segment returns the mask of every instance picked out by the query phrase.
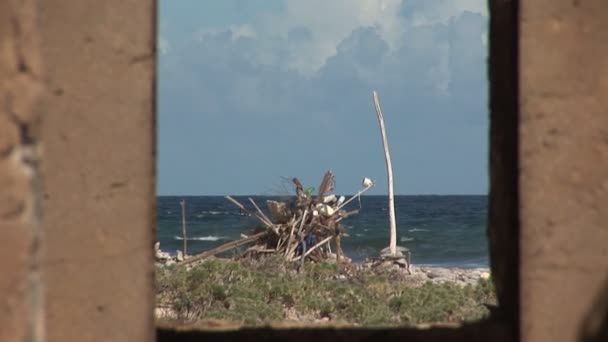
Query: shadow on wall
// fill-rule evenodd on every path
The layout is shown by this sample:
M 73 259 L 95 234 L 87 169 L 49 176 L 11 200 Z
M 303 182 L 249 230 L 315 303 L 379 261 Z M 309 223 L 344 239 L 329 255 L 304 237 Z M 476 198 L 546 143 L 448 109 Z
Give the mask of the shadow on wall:
M 176 329 L 169 326 L 163 326 L 157 327 L 156 336 L 158 342 L 171 341 L 207 341 L 211 342 L 218 341 L 226 342 L 235 341 L 239 342 L 246 341 L 299 341 L 308 342 L 312 341 L 321 342 L 329 341 L 334 342 L 385 341 L 406 341 L 415 342 L 419 341 L 430 342 L 440 341 L 471 342 L 508 342 L 516 340 L 509 326 L 492 319 L 463 325 L 457 329 L 450 327 L 434 327 L 430 329 L 403 328 L 389 329 L 367 328 L 338 328 L 334 327 L 318 328 L 275 329 L 271 328 L 243 328 L 239 330 L 198 330 L 194 327 Z
M 608 341 L 608 278 L 606 278 L 603 288 L 597 296 L 593 306 L 585 318 L 582 325 L 579 336 L 579 340 L 585 342 L 604 342 Z

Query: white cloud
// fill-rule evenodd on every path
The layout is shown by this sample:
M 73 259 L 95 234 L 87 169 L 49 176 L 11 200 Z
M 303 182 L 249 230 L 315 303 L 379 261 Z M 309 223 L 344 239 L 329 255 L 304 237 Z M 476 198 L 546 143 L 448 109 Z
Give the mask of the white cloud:
M 487 0 L 403 0 L 404 11 L 410 14 L 409 19 L 409 24 L 415 26 L 441 23 L 445 24 L 451 18 L 459 15 L 466 11 L 483 15 L 487 17 L 488 13 L 487 6 Z
M 415 192 L 433 191 L 439 183 L 454 193 L 461 182 L 447 179 L 470 180 L 472 167 L 484 170 L 486 149 L 482 139 L 487 130 L 486 48 L 483 44 L 486 29 L 484 1 L 450 0 L 406 0 L 412 7 L 401 7 L 404 1 L 306 0 L 288 0 L 283 14 L 249 20 L 246 25 L 218 27 L 212 30 L 176 34 L 172 36 L 170 53 L 160 59 L 159 122 L 165 141 L 160 165 L 169 169 L 175 164 L 169 145 L 204 157 L 205 167 L 194 168 L 197 157 L 180 162 L 190 170 L 209 173 L 208 179 L 226 178 L 237 179 L 242 184 L 269 183 L 272 176 L 266 170 L 297 170 L 298 174 L 317 174 L 316 167 L 335 164 L 335 155 L 339 156 L 345 184 L 355 184 L 359 181 L 347 171 L 355 169 L 369 175 L 383 173 L 381 156 L 361 166 L 361 155 L 378 156 L 377 122 L 370 101 L 371 89 L 378 89 L 389 126 L 402 134 L 390 135 L 394 142 L 396 159 L 411 174 L 402 189 Z M 273 153 L 264 170 L 255 170 L 259 160 L 268 160 L 268 153 Z M 242 178 L 242 163 L 254 166 L 246 171 L 249 178 Z M 213 183 L 201 184 L 205 192 L 218 187 Z M 432 186 L 425 189 L 418 180 L 425 177 Z M 304 154 L 307 158 L 295 160 L 290 156 Z M 199 150 L 202 145 L 211 146 L 203 153 Z M 436 170 L 451 170 L 447 176 Z M 323 140 L 306 138 L 319 135 Z M 484 178 L 482 170 L 475 177 Z
M 333 112 L 337 116 L 339 111 L 356 112 L 362 104 L 356 102 L 360 97 L 366 99 L 371 88 L 388 93 L 397 101 L 407 95 L 409 103 L 414 102 L 426 105 L 434 101 L 465 101 L 462 113 L 466 112 L 483 91 L 486 49 L 482 44 L 481 36 L 485 30 L 484 19 L 480 14 L 463 13 L 446 24 L 438 24 L 407 27 L 407 38 L 399 48 L 391 50 L 378 28 L 360 26 L 338 43 L 335 54 L 329 57 L 317 71 L 306 75 L 288 70 L 285 66 L 294 55 L 292 40 L 300 44 L 309 44 L 313 36 L 305 28 L 292 31 L 291 38 L 270 37 L 257 33 L 257 37 L 243 36 L 235 39 L 234 31 L 206 32 L 198 43 L 176 47 L 171 55 L 180 59 L 172 64 L 172 59 L 164 59 L 160 69 L 166 77 L 180 76 L 175 79 L 174 98 L 180 98 L 207 115 L 217 115 L 218 110 L 209 110 L 209 104 L 216 104 L 221 112 L 237 115 L 261 117 L 285 117 L 302 112 L 310 113 Z M 349 99 L 350 105 L 334 104 L 336 96 Z M 437 110 L 446 113 L 450 111 Z
M 383 39 L 393 48 L 401 38 L 403 27 L 399 13 L 401 0 L 329 0 L 286 0 L 284 13 L 266 15 L 263 19 L 256 23 L 256 28 L 263 31 L 265 35 L 275 35 L 286 37 L 290 30 L 297 27 L 304 27 L 312 33 L 312 41 L 297 47 L 292 48 L 293 58 L 289 60 L 287 67 L 306 73 L 314 72 L 324 65 L 328 57 L 335 55 L 338 44 L 346 38 L 357 28 L 373 26 L 377 27 Z
M 252 25 L 251 30 L 259 33 L 259 36 L 277 36 L 285 39 L 291 30 L 297 28 L 306 28 L 311 34 L 311 41 L 290 43 L 288 58 L 284 58 L 285 68 L 296 70 L 305 75 L 310 75 L 318 70 L 326 63 L 327 59 L 337 53 L 337 46 L 355 30 L 362 27 L 375 27 L 380 36 L 388 45 L 390 51 L 398 49 L 407 38 L 407 27 L 441 23 L 446 24 L 451 18 L 459 15 L 465 11 L 487 15 L 486 0 L 326 0 L 285 0 L 284 12 L 270 13 L 259 17 Z M 414 14 L 405 18 L 402 13 L 404 9 Z
M 197 30 L 194 34 L 194 39 L 199 42 L 205 39 L 206 37 L 215 35 L 219 33 L 230 31 L 233 41 L 237 39 L 242 37 L 249 38 L 257 38 L 257 34 L 253 27 L 249 25 L 233 25 L 228 27 L 222 28 L 206 28 Z
M 413 27 L 448 23 L 450 19 L 467 11 L 487 16 L 487 7 L 486 0 L 305 0 L 284 0 L 283 11 L 257 12 L 249 22 L 244 24 L 201 29 L 193 33 L 194 40 L 199 42 L 211 35 L 227 31 L 231 33 L 233 41 L 242 38 L 251 38 L 256 40 L 255 52 L 248 57 L 255 59 L 251 62 L 263 65 L 278 65 L 283 69 L 296 71 L 305 76 L 311 76 L 325 64 L 329 57 L 336 55 L 338 45 L 358 28 L 374 27 L 380 36 L 388 45 L 390 52 L 400 48 L 408 38 L 407 31 Z M 291 32 L 306 32 L 307 39 L 288 39 Z M 169 49 L 169 42 L 163 39 L 159 45 L 161 53 L 166 53 Z M 437 67 L 436 74 L 445 74 L 443 64 Z M 295 36 L 301 38 L 301 34 Z
M 391 88 L 398 94 L 420 92 L 448 101 L 457 89 L 470 89 L 469 84 L 478 85 L 477 69 L 485 70 L 485 31 L 483 2 L 479 0 L 457 2 L 459 6 L 448 0 L 373 0 L 337 0 L 331 1 L 311 0 L 307 2 L 288 0 L 282 15 L 270 14 L 244 25 L 200 30 L 194 33 L 196 43 L 173 47 L 174 63 L 182 63 L 182 75 L 192 74 L 192 83 L 210 79 L 216 80 L 212 91 L 206 95 L 197 95 L 195 101 L 227 101 L 224 105 L 233 113 L 255 113 L 266 116 L 285 115 L 293 110 L 288 104 L 292 102 L 323 103 L 328 100 L 322 94 L 334 92 L 360 94 L 362 89 Z M 413 24 L 412 17 L 418 14 L 437 19 L 435 23 Z M 268 106 L 262 99 L 273 98 L 274 106 Z

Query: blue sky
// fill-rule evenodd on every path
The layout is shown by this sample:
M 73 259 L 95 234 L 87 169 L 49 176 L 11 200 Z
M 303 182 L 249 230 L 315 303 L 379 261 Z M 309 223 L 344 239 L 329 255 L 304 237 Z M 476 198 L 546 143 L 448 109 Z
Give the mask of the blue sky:
M 358 190 L 363 177 L 373 178 L 377 184 L 370 194 L 387 194 L 386 172 L 379 128 L 372 102 L 372 90 L 378 91 L 386 123 L 397 194 L 485 194 L 488 188 L 487 155 L 488 150 L 487 25 L 486 0 L 178 0 L 160 0 L 158 107 L 158 194 L 165 195 L 281 194 L 285 191 L 283 177 L 297 177 L 307 186 L 317 186 L 325 170 L 330 169 L 336 174 L 337 192 L 352 193 Z

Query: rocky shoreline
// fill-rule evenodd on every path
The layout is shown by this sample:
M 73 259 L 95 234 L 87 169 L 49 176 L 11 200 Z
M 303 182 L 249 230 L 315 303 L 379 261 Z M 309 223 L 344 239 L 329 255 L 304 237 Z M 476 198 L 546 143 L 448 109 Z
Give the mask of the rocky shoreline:
M 377 262 L 369 261 L 361 263 L 348 263 L 351 274 L 373 268 L 378 269 L 383 269 L 396 275 L 399 279 L 415 285 L 420 285 L 428 281 L 435 283 L 450 282 L 455 284 L 464 286 L 468 284 L 473 285 L 477 283 L 480 279 L 486 280 L 490 278 L 490 269 L 486 267 L 467 268 L 457 267 L 425 266 L 417 266 L 413 264 L 408 267 L 398 263 L 388 263 L 378 266 Z M 157 267 L 171 266 L 188 258 L 190 256 L 184 256 L 182 251 L 178 250 L 172 255 L 160 249 L 160 244 L 157 242 L 154 246 L 155 258 Z M 345 279 L 349 278 L 345 275 L 340 275 Z M 189 264 L 188 268 L 193 267 Z
M 371 279 L 365 277 L 361 279 L 361 275 L 370 272 L 384 277 L 387 285 L 378 285 L 390 287 L 399 286 L 410 289 L 421 288 L 430 289 L 425 285 L 430 283 L 435 285 L 443 283 L 453 284 L 458 288 L 472 287 L 475 294 L 482 279 L 487 281 L 490 277 L 490 271 L 486 268 L 427 267 L 423 267 L 412 265 L 409 272 L 405 269 L 394 265 L 383 267 L 373 266 L 369 264 L 346 264 L 342 271 L 326 278 L 331 281 L 345 282 L 346 289 L 361 286 L 368 286 L 360 283 L 362 279 Z M 324 324 L 328 323 L 335 324 L 340 322 L 321 315 L 300 312 L 293 307 L 285 307 L 284 319 L 281 323 L 290 322 L 294 324 Z M 156 319 L 160 321 L 174 321 L 178 319 L 178 315 L 170 301 L 160 300 L 155 309 Z M 187 319 L 183 322 L 195 323 L 207 328 L 211 328 L 216 325 L 222 327 L 231 322 L 210 318 L 206 319 Z M 212 258 L 204 262 L 221 263 L 232 263 L 236 261 L 230 259 Z M 442 291 L 437 290 L 437 296 L 446 296 Z M 243 323 L 233 322 L 234 326 L 239 326 Z M 285 272 L 297 272 L 294 270 L 289 270 Z M 161 267 L 158 272 L 163 272 Z M 185 269 L 191 268 L 188 265 Z
M 470 268 L 427 266 L 422 266 L 410 265 L 409 269 L 400 264 L 392 264 L 388 263 L 377 267 L 377 263 L 370 261 L 357 264 L 355 263 L 349 263 L 351 269 L 351 273 L 366 269 L 379 267 L 399 275 L 399 279 L 416 284 L 421 284 L 425 282 L 430 281 L 434 283 L 449 282 L 464 286 L 468 284 L 473 285 L 477 283 L 480 279 L 486 280 L 490 278 L 490 270 L 486 267 Z M 155 245 L 155 258 L 157 267 L 169 266 L 180 262 L 190 257 L 183 255 L 182 251 L 177 250 L 175 256 L 165 252 L 160 249 L 160 245 L 157 241 Z M 343 275 L 341 277 L 347 278 L 347 276 Z
M 469 295 L 476 292 L 480 283 L 490 278 L 490 270 L 484 267 L 470 268 L 427 266 L 410 265 L 409 261 L 404 263 L 386 259 L 381 258 L 360 263 L 353 263 L 346 259 L 341 262 L 339 268 L 324 273 L 324 279 L 335 284 L 344 282 L 344 287 L 354 289 L 361 286 L 366 287 L 366 283 L 375 277 L 381 277 L 381 284 L 377 286 L 396 289 L 396 288 L 426 291 L 433 288 L 425 285 L 446 283 L 455 285 L 463 291 Z M 210 267 L 223 275 L 221 268 L 234 266 L 220 266 L 238 263 L 237 269 L 248 270 L 258 275 L 257 281 L 261 284 L 257 291 L 264 292 L 266 278 L 262 275 L 265 267 L 271 267 L 278 272 L 285 272 L 289 274 L 288 278 L 299 277 L 300 281 L 307 277 L 308 271 L 300 273 L 297 267 L 272 258 L 270 266 L 266 263 L 265 259 L 254 259 L 246 258 L 238 260 L 227 258 L 212 257 L 176 268 L 167 268 L 190 258 L 178 250 L 174 255 L 161 251 L 158 242 L 155 246 L 155 253 L 157 272 L 161 277 L 173 274 L 180 275 L 179 268 L 188 272 L 199 267 L 205 268 L 208 262 L 219 266 Z M 330 319 L 321 315 L 299 312 L 294 307 L 284 307 L 284 319 L 291 322 L 313 324 L 326 322 Z M 176 320 L 179 316 L 175 310 L 172 300 L 163 297 L 162 290 L 156 294 L 159 299 L 155 311 L 156 319 L 160 321 Z M 438 298 L 445 295 L 443 287 L 435 287 Z M 327 258 L 324 263 L 329 264 L 335 263 L 335 258 Z M 332 269 L 320 264 L 316 266 L 312 262 L 311 267 L 320 267 L 326 270 Z M 193 320 L 205 326 L 207 318 L 203 320 L 199 319 Z M 211 299 L 200 299 L 203 304 Z M 218 324 L 222 327 L 225 323 L 220 320 Z M 316 273 L 312 270 L 312 277 L 317 277 Z M 243 273 L 239 276 L 246 276 L 251 273 Z M 289 286 L 289 283 L 283 283 L 282 286 Z M 332 318 L 331 323 L 337 323 Z M 293 291 L 298 292 L 297 286 Z
M 490 278 L 490 272 L 489 268 L 457 268 L 435 267 L 423 267 L 411 266 L 412 272 L 411 276 L 422 280 L 423 281 L 430 281 L 435 283 L 446 282 L 452 282 L 461 285 L 468 285 L 466 284 L 474 285 L 481 279 L 486 280 Z

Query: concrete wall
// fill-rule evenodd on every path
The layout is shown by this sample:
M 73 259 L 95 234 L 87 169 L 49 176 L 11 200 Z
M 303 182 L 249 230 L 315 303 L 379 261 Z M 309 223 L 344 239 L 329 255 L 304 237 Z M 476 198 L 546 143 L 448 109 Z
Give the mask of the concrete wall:
M 41 159 L 39 134 L 41 109 L 40 102 L 44 93 L 44 87 L 41 81 L 42 65 L 38 45 L 37 9 L 35 1 L 27 0 L 0 1 L 0 233 L 0 258 L 1 262 L 0 285 L 0 341 L 42 341 L 44 337 L 43 283 L 40 270 L 44 242 L 42 238 L 40 164 Z
M 587 316 L 595 310 L 604 311 L 603 321 L 608 323 L 608 303 L 599 301 L 600 295 L 608 290 L 608 181 L 608 0 L 573 1 L 569 0 L 522 1 L 520 21 L 521 34 L 520 47 L 520 91 L 521 235 L 522 336 L 524 341 L 572 341 L 582 334 L 592 335 L 600 326 Z
M 149 341 L 153 339 L 153 249 L 155 217 L 154 179 L 155 161 L 154 81 L 155 7 L 155 0 L 57 0 L 39 2 L 41 51 L 46 66 L 48 95 L 42 133 L 45 150 L 44 176 L 46 185 L 44 199 L 47 334 L 50 341 Z

